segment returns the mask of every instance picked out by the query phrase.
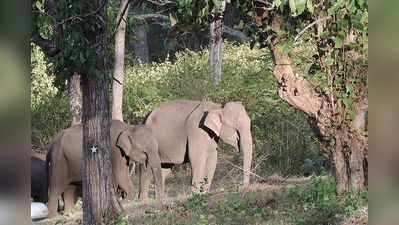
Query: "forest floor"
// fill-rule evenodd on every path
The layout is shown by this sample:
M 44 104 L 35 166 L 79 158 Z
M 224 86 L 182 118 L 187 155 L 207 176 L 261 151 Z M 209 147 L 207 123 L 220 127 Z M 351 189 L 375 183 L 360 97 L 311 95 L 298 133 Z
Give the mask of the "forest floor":
M 194 224 L 262 224 L 317 224 L 321 221 L 328 220 L 328 224 L 350 225 L 359 224 L 368 224 L 367 205 L 361 207 L 349 216 L 338 213 L 334 208 L 324 208 L 306 211 L 306 203 L 298 202 L 288 197 L 287 192 L 292 189 L 304 190 L 312 181 L 312 177 L 292 177 L 284 178 L 277 176 L 272 176 L 262 182 L 254 183 L 244 192 L 232 184 L 226 185 L 227 181 L 219 177 L 215 181 L 213 190 L 209 194 L 195 195 L 191 194 L 189 170 L 178 170 L 174 176 L 169 178 L 166 183 L 167 201 L 166 207 L 159 209 L 155 206 L 155 200 L 144 205 L 136 200 L 129 202 L 123 202 L 125 216 L 120 218 L 115 224 L 120 225 L 134 224 L 139 225 L 143 224 L 153 225 L 157 224 L 166 225 L 179 224 L 183 225 Z M 74 210 L 67 215 L 60 215 L 52 219 L 45 219 L 34 223 L 38 225 L 54 225 L 62 224 L 69 225 L 82 224 L 82 214 L 81 201 L 79 201 Z M 133 179 L 134 186 L 138 188 L 138 179 Z M 311 215 L 316 211 L 322 211 L 321 215 Z M 151 192 L 149 196 L 153 199 L 155 193 Z

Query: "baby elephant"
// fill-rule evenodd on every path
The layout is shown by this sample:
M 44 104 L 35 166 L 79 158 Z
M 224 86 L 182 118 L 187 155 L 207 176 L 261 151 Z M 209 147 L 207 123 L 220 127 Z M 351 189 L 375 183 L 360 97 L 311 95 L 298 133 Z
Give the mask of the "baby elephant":
M 155 182 L 155 189 L 156 197 L 160 204 L 163 204 L 164 196 L 164 185 L 162 181 L 161 163 L 159 154 L 158 149 L 158 143 L 155 138 L 151 130 L 145 125 L 138 125 L 134 126 L 131 126 L 127 129 L 121 132 L 116 141 L 116 146 L 121 149 L 122 155 L 125 150 L 128 159 L 140 164 L 146 169 L 151 169 Z
M 158 152 L 158 144 L 151 131 L 145 125 L 131 126 L 117 120 L 113 120 L 110 129 L 112 153 L 112 171 L 118 188 L 127 194 L 127 198 L 131 200 L 132 192 L 131 181 L 129 175 L 128 166 L 130 161 L 134 161 L 142 164 L 146 167 L 151 168 L 156 184 L 156 195 L 159 203 L 163 203 L 163 188 L 160 158 Z M 82 181 L 81 172 L 83 159 L 82 140 L 83 126 L 80 124 L 71 127 L 60 132 L 53 141 L 50 147 L 47 159 L 49 163 L 49 217 L 55 216 L 57 212 L 57 199 L 62 193 L 72 195 L 69 190 L 70 184 L 75 184 Z M 73 198 L 65 198 L 65 210 L 68 211 L 73 203 Z
M 47 162 L 36 157 L 31 157 L 31 198 L 32 198 L 34 202 L 38 202 L 47 203 L 48 199 L 48 192 L 47 171 Z

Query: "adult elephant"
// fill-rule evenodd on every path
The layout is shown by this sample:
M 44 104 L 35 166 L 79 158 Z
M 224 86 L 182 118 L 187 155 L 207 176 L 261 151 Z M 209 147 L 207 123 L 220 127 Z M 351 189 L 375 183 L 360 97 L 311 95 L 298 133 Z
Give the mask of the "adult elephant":
M 192 190 L 196 192 L 201 190 L 208 191 L 210 187 L 215 171 L 217 160 L 217 152 L 216 150 L 219 139 L 232 146 L 243 155 L 243 166 L 244 172 L 243 183 L 244 187 L 249 186 L 251 164 L 252 162 L 252 137 L 250 129 L 251 124 L 250 119 L 242 103 L 238 102 L 229 102 L 223 105 L 207 102 L 183 100 L 178 100 L 164 103 L 152 111 L 146 119 L 145 124 L 151 129 L 157 140 L 159 147 L 160 158 L 163 166 L 168 165 L 180 164 L 190 162 L 192 169 Z M 147 173 L 142 173 L 141 177 L 142 187 L 140 191 L 140 199 L 146 199 L 148 192 L 148 188 L 149 182 Z M 163 168 L 163 183 L 171 168 Z
M 151 168 L 157 184 L 157 196 L 158 200 L 162 201 L 163 195 L 163 191 L 161 169 L 161 163 L 159 157 L 157 143 L 150 130 L 143 125 L 135 126 L 130 126 L 118 120 L 113 120 L 110 127 L 112 154 L 112 166 L 114 178 L 119 190 L 126 193 L 128 199 L 133 199 L 132 192 L 132 185 L 129 176 L 128 164 L 131 160 L 142 164 L 146 167 Z M 71 192 L 71 184 L 76 184 L 82 181 L 81 171 L 83 162 L 82 139 L 83 126 L 79 124 L 66 129 L 60 132 L 50 146 L 47 160 L 49 164 L 49 217 L 53 217 L 57 214 L 58 198 L 64 192 L 65 208 L 66 212 L 74 206 L 73 188 Z

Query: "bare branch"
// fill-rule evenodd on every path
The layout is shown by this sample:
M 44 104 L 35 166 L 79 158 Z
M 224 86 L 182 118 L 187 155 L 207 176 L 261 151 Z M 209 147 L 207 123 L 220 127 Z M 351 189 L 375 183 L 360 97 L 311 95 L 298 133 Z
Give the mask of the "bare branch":
M 329 19 L 331 17 L 327 16 L 325 17 L 323 17 L 316 20 L 308 25 L 295 36 L 294 41 L 294 42 L 298 42 L 296 41 L 310 28 L 316 24 L 317 24 L 324 21 L 325 20 Z

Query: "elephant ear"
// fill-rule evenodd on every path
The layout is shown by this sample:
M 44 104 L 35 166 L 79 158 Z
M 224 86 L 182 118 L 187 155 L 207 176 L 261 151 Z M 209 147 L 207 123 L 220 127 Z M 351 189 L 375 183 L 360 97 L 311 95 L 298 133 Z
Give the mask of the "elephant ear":
M 222 126 L 221 115 L 221 110 L 209 110 L 204 122 L 204 125 L 211 130 L 218 136 L 220 136 L 220 131 Z
M 119 135 L 116 142 L 116 146 L 122 151 L 122 156 L 125 157 L 129 156 L 130 151 L 132 144 L 129 133 L 129 131 L 127 130 L 123 131 L 122 131 Z

